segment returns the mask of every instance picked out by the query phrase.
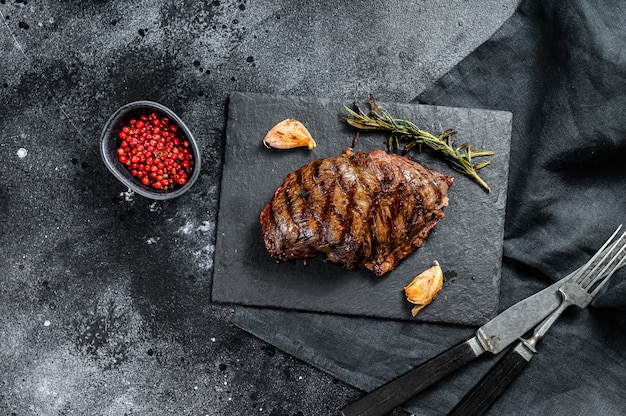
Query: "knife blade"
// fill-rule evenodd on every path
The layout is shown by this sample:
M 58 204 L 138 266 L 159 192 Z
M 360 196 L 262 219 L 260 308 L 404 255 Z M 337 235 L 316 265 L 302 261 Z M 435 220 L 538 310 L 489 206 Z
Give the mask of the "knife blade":
M 575 275 L 575 271 L 544 289 L 515 304 L 504 311 L 478 329 L 475 336 L 454 346 L 406 373 L 376 389 L 342 409 L 340 415 L 345 416 L 380 416 L 387 413 L 443 378 L 487 352 L 497 354 L 539 323 L 559 305 L 561 300 L 558 290 L 564 283 Z

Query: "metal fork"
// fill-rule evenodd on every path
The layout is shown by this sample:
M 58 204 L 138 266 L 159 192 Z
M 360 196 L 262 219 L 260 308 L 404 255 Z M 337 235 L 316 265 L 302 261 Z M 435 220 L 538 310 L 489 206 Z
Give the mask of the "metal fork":
M 577 272 L 577 276 L 562 285 L 559 290 L 563 299 L 559 307 L 536 327 L 531 337 L 522 341 L 534 352 L 537 343 L 557 320 L 564 311 L 570 306 L 586 307 L 617 270 L 625 264 L 626 258 L 622 255 L 626 250 L 626 232 L 619 237 L 603 255 L 603 250 L 615 237 L 622 227 L 621 224 L 611 237 L 599 251 Z M 595 261 L 601 254 L 602 256 L 597 263 Z
M 626 231 L 616 238 L 622 226 L 620 225 L 614 233 L 587 263 L 575 272 L 574 276 L 561 286 L 559 290 L 562 297 L 562 303 L 545 320 L 538 324 L 529 338 L 525 339 L 521 338 L 519 344 L 508 352 L 451 411 L 447 416 L 458 416 L 483 415 L 520 373 L 536 352 L 536 344 L 546 333 L 568 307 L 574 305 L 582 308 L 586 307 L 619 268 L 626 265 Z

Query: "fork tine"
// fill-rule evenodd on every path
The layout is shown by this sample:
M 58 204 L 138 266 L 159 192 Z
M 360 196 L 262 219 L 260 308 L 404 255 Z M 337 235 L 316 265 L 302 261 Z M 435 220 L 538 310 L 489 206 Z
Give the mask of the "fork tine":
M 624 239 L 626 233 L 622 234 L 616 241 L 613 241 L 623 226 L 621 224 L 617 229 L 604 244 L 585 265 L 580 271 L 576 281 L 580 286 L 586 289 L 596 283 L 600 278 L 604 278 L 608 269 L 615 260 L 619 258 L 620 253 L 622 252 L 619 246 Z M 597 262 L 595 261 L 599 256 L 603 256 Z M 618 250 L 618 254 L 614 254 L 614 250 Z
M 615 244 L 620 243 L 622 244 L 622 246 L 598 276 L 600 279 L 604 274 L 603 280 L 589 293 L 593 296 L 598 293 L 601 288 L 605 285 L 613 274 L 626 263 L 626 257 L 619 258 L 626 250 L 626 239 L 625 241 L 626 231 Z M 608 267 L 611 266 L 613 267 L 607 272 Z M 617 264 L 611 264 L 615 262 Z M 596 281 L 599 279 L 593 279 Z M 591 287 L 592 285 L 588 286 Z
M 624 258 L 620 258 L 626 249 L 626 233 L 624 233 L 608 248 L 592 270 L 587 270 L 584 274 L 578 281 L 578 285 L 593 296 L 597 293 L 613 274 L 617 270 L 623 265 Z
M 582 267 L 578 273 L 578 275 L 575 279 L 576 282 L 581 283 L 588 277 L 594 273 L 603 261 L 598 261 L 595 265 L 594 264 L 595 260 L 600 256 L 611 243 L 611 242 L 621 229 L 623 225 L 619 225 L 619 226 L 616 230 L 596 252 L 588 262 Z M 593 265 L 594 267 L 590 272 L 589 268 Z M 612 250 L 612 248 L 608 251 Z

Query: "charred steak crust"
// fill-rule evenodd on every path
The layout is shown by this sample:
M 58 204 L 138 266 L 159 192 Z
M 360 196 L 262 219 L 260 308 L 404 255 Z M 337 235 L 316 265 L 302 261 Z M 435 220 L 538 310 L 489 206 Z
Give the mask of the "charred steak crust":
M 376 150 L 369 153 L 355 152 L 348 147 L 341 156 L 318 159 L 289 174 L 260 214 L 261 228 L 266 248 L 272 257 L 281 260 L 308 259 L 324 253 L 329 261 L 337 263 L 349 270 L 364 266 L 380 277 L 394 269 L 399 262 L 421 246 L 434 226 L 444 217 L 443 208 L 448 205 L 448 190 L 454 178 L 426 168 L 407 157 Z

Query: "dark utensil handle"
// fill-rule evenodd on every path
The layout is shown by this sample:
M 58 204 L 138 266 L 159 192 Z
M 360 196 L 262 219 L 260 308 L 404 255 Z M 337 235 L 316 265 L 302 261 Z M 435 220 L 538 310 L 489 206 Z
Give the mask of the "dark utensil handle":
M 488 410 L 498 398 L 509 386 L 528 364 L 534 353 L 526 344 L 521 342 L 515 347 L 508 351 L 489 371 L 455 407 L 447 416 L 476 416 L 485 414 Z
M 341 416 L 380 416 L 387 413 L 454 371 L 476 358 L 484 351 L 478 344 L 474 337 L 445 351 L 435 357 L 382 386 L 347 406 L 341 410 Z

